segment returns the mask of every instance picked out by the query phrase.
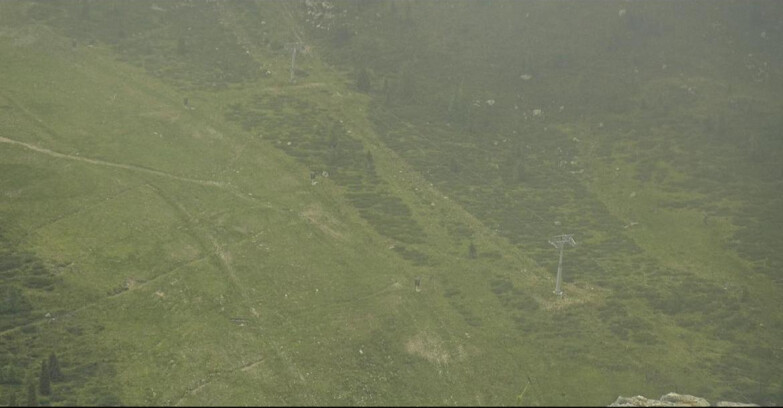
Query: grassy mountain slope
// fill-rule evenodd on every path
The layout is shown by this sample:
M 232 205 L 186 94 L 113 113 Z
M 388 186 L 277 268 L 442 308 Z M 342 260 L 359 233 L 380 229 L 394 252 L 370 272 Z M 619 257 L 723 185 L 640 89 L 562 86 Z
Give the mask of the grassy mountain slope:
M 482 3 L 464 2 L 442 7 L 427 3 L 407 3 L 403 13 L 394 3 L 374 3 L 374 7 L 344 2 L 345 18 L 335 18 L 332 25 L 355 35 L 331 50 L 330 58 L 368 68 L 377 78 L 373 119 L 384 140 L 450 196 L 543 265 L 553 268 L 551 250 L 541 236 L 575 232 L 583 247 L 570 258 L 575 281 L 612 289 L 605 312 L 613 335 L 633 343 L 654 343 L 649 330 L 673 323 L 689 331 L 688 338 L 705 337 L 704 352 L 717 352 L 718 359 L 697 357 L 698 363 L 725 382 L 739 382 L 756 389 L 755 400 L 775 399 L 774 375 L 779 355 L 776 337 L 780 326 L 777 297 L 780 282 L 776 248 L 781 242 L 776 226 L 783 167 L 780 163 L 780 45 L 768 37 L 780 34 L 780 7 L 768 1 L 746 6 L 738 3 L 607 3 L 589 6 L 571 2 Z M 398 43 L 385 42 L 393 30 L 407 31 Z
M 622 3 L 580 8 L 573 3 L 253 2 L 7 2 L 0 4 L 0 187 L 2 396 L 15 392 L 20 401 L 40 371 L 40 360 L 56 352 L 65 376 L 41 402 L 53 404 L 604 404 L 620 395 L 686 392 L 708 397 L 759 402 L 781 400 L 779 288 L 776 221 L 780 189 L 779 54 L 774 45 L 759 46 L 731 25 L 704 54 L 726 65 L 682 57 L 693 46 L 662 33 L 695 34 L 735 6 L 713 6 L 691 26 L 686 17 L 635 2 L 617 20 Z M 573 231 L 580 246 L 566 251 L 566 298 L 552 296 L 557 253 L 546 241 L 547 237 Z M 596 35 L 566 36 L 566 28 L 577 19 L 605 22 Z M 754 69 L 742 67 L 726 40 L 755 46 Z M 768 16 L 781 8 L 764 3 L 760 17 L 750 13 L 772 36 L 781 31 Z M 372 74 L 370 93 L 356 92 L 356 73 L 364 67 Z M 293 85 L 288 72 L 293 41 L 302 41 Z M 516 23 L 524 15 L 558 22 L 564 27 Z

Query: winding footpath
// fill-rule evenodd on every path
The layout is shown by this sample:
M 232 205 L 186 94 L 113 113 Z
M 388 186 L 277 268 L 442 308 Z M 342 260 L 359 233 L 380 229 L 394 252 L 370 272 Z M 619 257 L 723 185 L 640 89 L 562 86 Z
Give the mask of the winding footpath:
M 227 187 L 226 183 L 217 181 L 196 179 L 179 176 L 161 171 L 123 163 L 116 163 L 102 160 L 70 155 L 53 151 L 48 149 L 39 147 L 34 145 L 0 136 L 0 142 L 10 144 L 21 146 L 33 151 L 54 157 L 78 161 L 91 164 L 117 168 L 151 174 L 181 181 L 208 186 L 223 187 Z

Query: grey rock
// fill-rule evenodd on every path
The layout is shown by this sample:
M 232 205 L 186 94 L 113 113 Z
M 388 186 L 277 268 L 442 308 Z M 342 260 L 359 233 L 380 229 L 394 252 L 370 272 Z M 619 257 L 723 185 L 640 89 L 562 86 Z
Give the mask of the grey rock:
M 720 407 L 759 407 L 759 405 L 751 403 L 734 402 L 726 401 L 720 401 L 715 404 L 715 406 Z
M 675 404 L 669 402 L 652 399 L 649 399 L 639 395 L 640 396 L 629 397 L 625 397 L 619 396 L 615 402 L 609 405 L 611 407 L 664 407 L 675 406 Z
M 650 399 L 639 395 L 631 397 L 627 397 L 619 396 L 616 401 L 609 405 L 611 407 L 670 407 L 679 406 L 702 407 L 707 407 L 712 406 L 706 399 L 689 395 L 683 395 L 675 393 L 669 393 L 658 399 Z M 759 405 L 748 403 L 721 401 L 715 404 L 719 407 L 758 407 Z
M 683 395 L 675 393 L 668 393 L 660 398 L 661 402 L 662 401 L 670 402 L 677 406 L 707 407 L 709 408 L 710 404 L 706 399 L 689 395 Z

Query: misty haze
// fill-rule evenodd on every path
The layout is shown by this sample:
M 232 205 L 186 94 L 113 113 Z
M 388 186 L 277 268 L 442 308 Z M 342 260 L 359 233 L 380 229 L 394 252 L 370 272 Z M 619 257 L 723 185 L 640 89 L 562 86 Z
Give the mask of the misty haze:
M 141 0 L 8 0 L 0 2 L 0 405 L 396 405 L 564 405 L 745 403 L 783 405 L 783 1 L 659 1 L 341 0 L 337 1 Z

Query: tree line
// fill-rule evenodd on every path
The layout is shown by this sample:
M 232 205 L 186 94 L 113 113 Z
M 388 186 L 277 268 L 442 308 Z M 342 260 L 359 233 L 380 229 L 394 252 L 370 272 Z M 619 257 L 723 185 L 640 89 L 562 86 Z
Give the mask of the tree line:
M 39 406 L 39 395 L 49 397 L 52 395 L 52 383 L 63 381 L 64 377 L 61 371 L 59 362 L 55 353 L 51 353 L 47 359 L 41 360 L 40 370 L 37 378 L 33 375 L 28 379 L 26 387 L 26 393 L 23 406 Z M 7 406 L 19 406 L 20 402 L 17 397 L 16 390 L 12 389 L 9 393 L 7 399 Z

